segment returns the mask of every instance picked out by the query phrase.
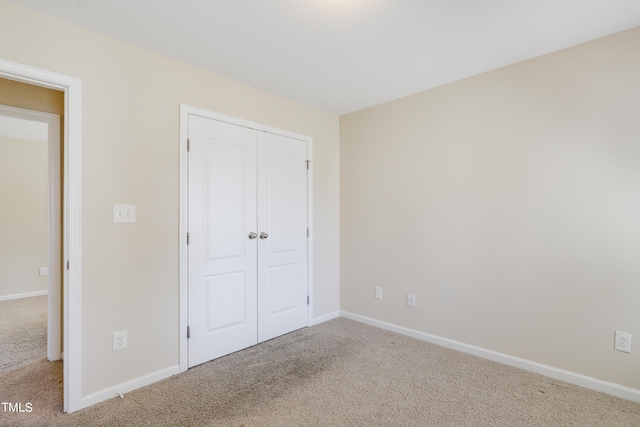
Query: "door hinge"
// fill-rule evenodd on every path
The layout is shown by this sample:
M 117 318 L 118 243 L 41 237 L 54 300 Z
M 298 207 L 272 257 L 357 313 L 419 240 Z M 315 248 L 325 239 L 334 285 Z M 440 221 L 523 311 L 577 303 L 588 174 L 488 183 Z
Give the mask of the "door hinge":
M 66 265 L 66 269 L 69 270 L 70 268 L 70 263 L 67 259 Z
M 307 299 L 307 304 L 308 306 L 310 302 L 310 298 L 308 294 Z
M 189 153 L 190 149 L 190 139 L 188 139 L 187 142 L 187 150 Z
M 309 170 L 309 166 L 311 161 L 309 160 L 304 161 L 306 162 L 306 169 Z
M 309 228 L 307 228 L 307 237 L 309 237 Z
M 187 338 L 190 338 L 190 326 L 187 326 Z
M 187 232 L 187 245 L 191 244 L 190 243 L 190 234 L 191 233 Z

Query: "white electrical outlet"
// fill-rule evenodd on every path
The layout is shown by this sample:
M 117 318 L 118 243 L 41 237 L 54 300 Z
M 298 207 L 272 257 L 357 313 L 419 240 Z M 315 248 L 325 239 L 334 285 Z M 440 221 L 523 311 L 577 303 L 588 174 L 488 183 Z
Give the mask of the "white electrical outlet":
M 631 353 L 631 343 L 632 335 L 629 333 L 619 331 L 615 331 L 615 342 L 614 346 L 615 350 L 622 351 L 622 352 Z
M 375 298 L 378 299 L 382 299 L 382 288 L 380 287 L 376 287 L 375 290 Z
M 410 307 L 415 307 L 415 294 L 409 293 L 407 295 L 407 305 Z
M 127 332 L 125 329 L 124 331 L 114 332 L 113 335 L 113 351 L 117 351 L 122 350 L 127 348 Z
M 47 276 L 48 274 L 48 268 L 46 267 L 40 267 L 39 270 L 39 276 Z

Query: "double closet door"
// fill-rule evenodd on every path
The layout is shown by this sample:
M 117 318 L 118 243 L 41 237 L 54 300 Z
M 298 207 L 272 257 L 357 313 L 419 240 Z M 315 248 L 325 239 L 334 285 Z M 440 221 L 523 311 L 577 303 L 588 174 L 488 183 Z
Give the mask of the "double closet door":
M 242 349 L 308 325 L 307 256 L 308 227 L 307 216 L 307 142 L 190 114 L 188 124 L 189 143 L 188 164 L 188 320 L 190 335 L 188 341 L 188 363 L 190 367 Z

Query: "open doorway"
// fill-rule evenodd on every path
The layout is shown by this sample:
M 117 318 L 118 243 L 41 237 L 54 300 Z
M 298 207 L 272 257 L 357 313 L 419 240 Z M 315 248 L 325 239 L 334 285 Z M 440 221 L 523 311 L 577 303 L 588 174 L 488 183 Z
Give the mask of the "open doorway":
M 62 296 L 61 300 L 62 312 L 61 318 L 62 356 L 64 360 L 63 373 L 63 411 L 72 412 L 82 409 L 81 374 L 81 239 L 80 148 L 81 130 L 80 121 L 81 83 L 79 79 L 45 70 L 5 60 L 0 58 L 0 82 L 19 83 L 28 88 L 45 88 L 61 95 L 64 107 L 60 117 L 61 150 L 60 171 L 62 200 L 60 222 L 62 226 L 61 247 L 61 280 Z M 0 87 L 0 95 L 4 96 L 9 92 Z M 27 105 L 17 105 L 21 108 L 31 108 Z M 0 103 L 11 104 L 0 98 Z
M 0 105 L 0 197 L 5 205 L 0 223 L 0 300 L 2 324 L 0 328 L 0 373 L 34 362 L 45 357 L 51 361 L 59 360 L 61 351 L 61 272 L 62 256 L 61 238 L 60 133 L 60 117 L 56 114 L 4 105 Z M 58 106 L 53 103 L 48 107 L 55 110 Z M 24 98 L 29 98 L 29 92 L 25 92 Z

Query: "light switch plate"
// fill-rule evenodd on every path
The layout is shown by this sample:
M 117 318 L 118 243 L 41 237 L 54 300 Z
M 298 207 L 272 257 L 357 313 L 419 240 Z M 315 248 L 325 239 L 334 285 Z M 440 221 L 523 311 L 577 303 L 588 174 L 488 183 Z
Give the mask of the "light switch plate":
M 113 223 L 132 223 L 136 222 L 136 205 L 117 205 L 113 204 Z

